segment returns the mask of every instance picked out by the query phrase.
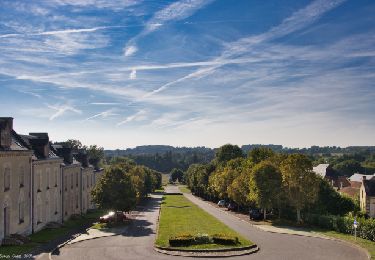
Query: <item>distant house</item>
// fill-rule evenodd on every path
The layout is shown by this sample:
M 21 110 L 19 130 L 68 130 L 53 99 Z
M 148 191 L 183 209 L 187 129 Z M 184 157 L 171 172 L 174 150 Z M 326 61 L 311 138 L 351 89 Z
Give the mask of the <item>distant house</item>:
M 313 167 L 313 171 L 318 175 L 319 175 L 323 178 L 325 178 L 329 172 L 330 166 L 329 164 L 320 164 L 315 167 Z
M 318 166 L 314 167 L 313 166 L 313 171 L 318 175 L 325 179 L 337 190 L 343 189 L 343 188 L 351 186 L 349 180 L 344 176 L 338 176 L 329 164 L 319 164 Z
M 356 173 L 354 174 L 348 179 L 352 182 L 357 182 L 362 183 L 363 177 L 365 176 L 367 180 L 369 180 L 375 178 L 375 174 L 371 175 L 367 175 Z
M 367 213 L 370 217 L 375 218 L 375 178 L 367 179 L 366 180 L 366 176 L 363 176 L 362 184 L 360 190 L 360 204 L 361 210 Z

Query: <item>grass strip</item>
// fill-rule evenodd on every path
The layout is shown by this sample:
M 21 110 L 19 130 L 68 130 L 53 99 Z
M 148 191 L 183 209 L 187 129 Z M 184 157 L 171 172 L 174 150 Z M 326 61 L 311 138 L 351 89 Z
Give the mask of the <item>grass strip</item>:
M 36 248 L 36 247 L 49 242 L 59 237 L 66 235 L 69 231 L 94 222 L 96 220 L 102 215 L 104 214 L 104 211 L 99 210 L 95 210 L 88 213 L 82 216 L 77 217 L 69 220 L 64 223 L 62 227 L 53 229 L 49 228 L 44 229 L 40 231 L 30 235 L 31 242 L 23 245 L 11 246 L 0 246 L 0 258 L 3 257 L 9 256 L 13 258 L 19 258 L 20 255 L 24 255 Z
M 191 190 L 185 185 L 181 185 L 180 184 L 179 189 L 182 193 L 191 193 Z
M 235 246 L 232 245 L 208 244 L 193 245 L 185 247 L 178 247 L 185 249 L 213 249 L 233 247 L 240 247 L 252 245 L 253 243 L 242 236 L 193 203 L 182 195 L 164 195 L 160 214 L 158 234 L 155 245 L 169 248 L 169 238 L 185 234 L 197 235 L 200 234 L 207 234 L 211 236 L 215 234 L 225 234 L 229 236 L 233 236 L 238 237 L 240 243 Z

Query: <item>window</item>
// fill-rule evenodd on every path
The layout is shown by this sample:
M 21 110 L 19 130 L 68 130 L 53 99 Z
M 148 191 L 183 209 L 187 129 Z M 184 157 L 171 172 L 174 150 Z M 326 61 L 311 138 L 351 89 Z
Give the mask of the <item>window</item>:
M 55 174 L 54 172 L 55 178 L 55 187 L 57 187 L 58 179 L 58 168 L 55 168 Z
M 87 176 L 87 188 L 89 188 L 89 176 Z
M 76 187 L 78 187 L 78 171 L 76 174 Z
M 73 174 L 71 174 L 71 189 L 73 189 Z
M 54 213 L 55 215 L 58 214 L 58 206 L 59 202 L 57 193 L 55 193 L 55 212 Z
M 37 180 L 37 192 L 41 192 L 41 186 L 42 178 L 42 174 L 40 170 L 39 171 L 38 169 L 36 178 Z
M 50 170 L 48 167 L 46 170 L 46 189 L 48 190 L 50 186 Z
M 78 195 L 76 193 L 75 198 L 76 204 L 76 208 L 78 208 Z
M 24 214 L 25 206 L 25 202 L 21 201 L 20 203 L 19 201 L 19 223 L 23 223 L 24 221 Z
M 82 189 L 84 192 L 85 188 L 85 181 L 83 177 L 82 182 Z
M 37 206 L 37 224 L 43 223 L 42 222 L 42 206 L 43 205 L 39 204 Z
M 25 178 L 25 174 L 24 167 L 22 166 L 20 166 L 19 180 L 20 188 L 24 187 Z
M 10 188 L 10 178 L 11 176 L 10 169 L 9 167 L 5 167 L 4 172 L 4 191 L 8 191 Z
M 67 177 L 69 177 L 65 175 L 64 178 L 64 187 L 65 191 L 67 191 L 68 181 Z

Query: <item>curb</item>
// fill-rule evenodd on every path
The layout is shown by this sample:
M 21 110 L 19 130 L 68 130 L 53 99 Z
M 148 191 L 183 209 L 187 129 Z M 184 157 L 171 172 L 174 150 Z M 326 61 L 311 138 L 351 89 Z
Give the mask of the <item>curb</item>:
M 252 254 L 257 252 L 260 250 L 258 246 L 254 244 L 255 245 L 240 248 L 220 249 L 205 249 L 199 250 L 179 249 L 175 249 L 155 246 L 154 249 L 156 252 L 164 254 L 173 256 L 192 257 L 204 257 L 208 258 L 227 257 L 239 256 Z

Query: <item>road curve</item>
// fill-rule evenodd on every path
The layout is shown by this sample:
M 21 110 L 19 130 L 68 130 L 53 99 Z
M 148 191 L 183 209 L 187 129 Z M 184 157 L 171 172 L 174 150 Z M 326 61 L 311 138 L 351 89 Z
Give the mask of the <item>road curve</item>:
M 188 198 L 202 208 L 235 230 L 251 240 L 260 246 L 261 250 L 257 253 L 245 256 L 233 257 L 233 259 L 249 259 L 247 260 L 257 259 L 338 259 L 342 260 L 367 259 L 367 255 L 364 251 L 357 248 L 341 242 L 316 238 L 271 233 L 260 230 L 251 226 L 251 225 L 223 212 L 191 195 L 187 194 Z M 81 242 L 76 244 L 68 245 L 61 248 L 57 255 L 52 256 L 53 259 L 83 259 L 87 260 L 94 259 L 132 259 L 163 260 L 176 259 L 176 257 L 166 255 L 158 253 L 153 249 L 153 244 L 156 237 L 157 226 L 156 225 L 161 199 L 161 195 L 153 195 L 148 204 L 145 206 L 144 211 L 137 219 L 125 235 L 95 239 Z M 174 187 L 168 191 L 175 191 Z

